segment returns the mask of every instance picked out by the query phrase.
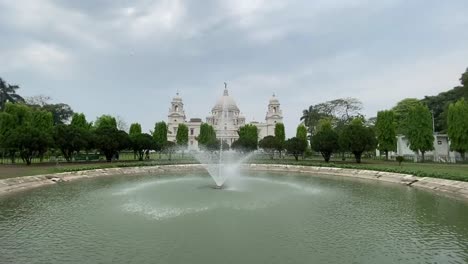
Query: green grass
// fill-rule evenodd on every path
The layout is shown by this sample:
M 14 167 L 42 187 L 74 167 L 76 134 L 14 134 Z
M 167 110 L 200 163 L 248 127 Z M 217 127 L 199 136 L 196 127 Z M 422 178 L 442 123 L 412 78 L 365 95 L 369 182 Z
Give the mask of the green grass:
M 440 178 L 464 181 L 468 181 L 468 164 L 453 164 L 433 163 L 429 162 L 425 163 L 415 163 L 408 161 L 399 166 L 397 162 L 367 159 L 364 159 L 362 163 L 358 164 L 350 159 L 346 161 L 337 160 L 326 163 L 318 157 L 296 161 L 291 157 L 270 159 L 270 158 L 258 155 L 257 157 L 250 160 L 251 163 L 268 164 L 284 164 L 310 166 L 335 167 L 340 168 L 361 169 L 409 174 L 422 177 L 429 177 Z M 23 165 L 0 165 L 0 179 L 5 178 L 64 172 L 78 171 L 96 169 L 122 167 L 132 167 L 161 165 L 178 164 L 188 164 L 199 163 L 194 159 L 186 154 L 183 159 L 179 154 L 173 156 L 173 160 L 169 161 L 167 156 L 162 156 L 160 160 L 158 155 L 152 155 L 153 160 L 141 162 L 133 160 L 133 155 L 128 155 L 124 157 L 128 160 L 109 163 L 105 162 L 69 163 L 62 163 L 58 164 L 52 163 L 40 163 L 29 166 Z

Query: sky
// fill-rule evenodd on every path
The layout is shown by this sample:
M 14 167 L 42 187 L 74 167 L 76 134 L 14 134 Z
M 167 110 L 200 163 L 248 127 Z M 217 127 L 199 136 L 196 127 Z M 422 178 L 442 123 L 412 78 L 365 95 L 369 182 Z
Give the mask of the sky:
M 468 5 L 465 0 L 313 0 L 157 0 L 99 0 L 0 0 L 0 76 L 9 83 L 21 85 L 20 94 L 24 96 L 46 95 L 52 97 L 53 101 L 67 103 L 77 112 L 84 112 L 90 121 L 103 114 L 121 116 L 127 123 L 140 122 L 146 132 L 152 129 L 157 121 L 166 120 L 172 97 L 179 91 L 184 101 L 187 118 L 205 118 L 223 91 L 225 82 L 247 120 L 264 121 L 269 99 L 274 92 L 282 105 L 287 136 L 294 136 L 303 109 L 313 104 L 344 97 L 355 97 L 363 102 L 365 116 L 374 117 L 377 111 L 390 108 L 403 98 L 438 94 L 459 84 L 460 75 L 468 66 Z

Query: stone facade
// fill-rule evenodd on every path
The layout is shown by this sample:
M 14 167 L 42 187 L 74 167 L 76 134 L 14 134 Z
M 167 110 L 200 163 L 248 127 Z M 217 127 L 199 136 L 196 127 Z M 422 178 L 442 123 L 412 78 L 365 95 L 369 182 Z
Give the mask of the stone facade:
M 214 127 L 218 139 L 222 140 L 230 145 L 238 138 L 238 133 L 239 128 L 247 124 L 255 125 L 258 129 L 259 139 L 266 137 L 264 136 L 274 135 L 275 124 L 284 122 L 280 103 L 274 94 L 269 101 L 266 115 L 265 122 L 254 122 L 247 123 L 245 116 L 243 116 L 234 99 L 230 94 L 226 86 L 223 94 L 217 101 L 211 111 L 210 115 L 206 118 L 206 122 Z M 189 150 L 198 150 L 198 143 L 196 139 L 200 132 L 200 127 L 203 122 L 200 118 L 192 118 L 187 122 L 182 99 L 178 92 L 171 102 L 168 117 L 168 140 L 175 143 L 178 125 L 182 123 L 187 125 L 189 129 Z

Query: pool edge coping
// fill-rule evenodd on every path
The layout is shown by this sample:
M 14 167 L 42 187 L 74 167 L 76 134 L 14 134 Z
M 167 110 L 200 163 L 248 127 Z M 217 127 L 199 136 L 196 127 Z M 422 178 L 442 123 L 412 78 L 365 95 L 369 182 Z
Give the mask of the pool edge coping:
M 433 191 L 459 197 L 468 201 L 468 182 L 444 179 L 414 176 L 415 175 L 368 170 L 327 167 L 274 164 L 244 164 L 242 168 L 257 171 L 270 171 L 293 172 L 312 174 L 330 175 L 361 179 L 394 183 Z M 4 179 L 0 180 L 0 196 L 21 191 L 62 182 L 74 181 L 79 179 L 118 175 L 136 175 L 193 170 L 205 170 L 202 164 L 184 164 L 180 165 L 163 165 L 140 167 L 107 168 L 90 170 L 56 173 L 31 176 L 27 176 Z

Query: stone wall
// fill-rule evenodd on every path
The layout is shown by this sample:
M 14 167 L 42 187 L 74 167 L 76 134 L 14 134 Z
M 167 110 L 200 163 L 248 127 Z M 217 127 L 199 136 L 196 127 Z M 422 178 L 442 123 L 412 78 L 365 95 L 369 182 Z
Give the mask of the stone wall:
M 431 190 L 448 194 L 468 200 L 468 182 L 457 181 L 424 177 L 417 177 L 413 175 L 374 171 L 325 167 L 302 166 L 290 165 L 258 164 L 243 165 L 244 169 L 255 171 L 273 171 L 303 173 L 313 175 L 330 175 L 394 183 L 418 188 Z M 205 171 L 203 165 L 199 164 L 191 164 L 187 165 L 171 165 L 144 167 L 118 168 L 101 169 L 86 171 L 70 172 L 53 174 L 21 177 L 0 180 L 0 195 L 28 189 L 57 183 L 58 182 L 71 181 L 79 179 L 118 175 L 133 175 L 158 174 L 172 172 L 182 172 Z

